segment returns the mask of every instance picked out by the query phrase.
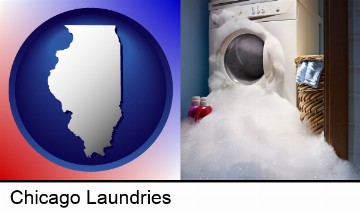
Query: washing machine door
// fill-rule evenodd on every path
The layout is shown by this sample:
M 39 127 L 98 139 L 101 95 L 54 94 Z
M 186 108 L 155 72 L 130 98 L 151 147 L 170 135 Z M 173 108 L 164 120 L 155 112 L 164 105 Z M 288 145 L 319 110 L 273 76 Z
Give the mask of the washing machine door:
M 221 48 L 221 58 L 223 61 L 223 65 L 227 75 L 228 75 L 231 80 L 237 83 L 252 84 L 256 82 L 264 76 L 263 59 L 264 40 L 255 35 L 250 33 L 240 34 L 235 33 L 226 38 Z

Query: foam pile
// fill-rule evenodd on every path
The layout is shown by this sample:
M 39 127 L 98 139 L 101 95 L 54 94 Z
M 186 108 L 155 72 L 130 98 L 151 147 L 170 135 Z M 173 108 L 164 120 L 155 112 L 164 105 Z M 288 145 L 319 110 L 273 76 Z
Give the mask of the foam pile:
M 213 112 L 198 123 L 194 123 L 192 119 L 188 119 L 182 122 L 181 129 L 182 151 L 181 166 L 183 179 L 296 179 L 360 179 L 359 175 L 349 162 L 339 159 L 336 155 L 333 148 L 325 142 L 323 135 L 316 136 L 312 135 L 306 126 L 299 119 L 299 113 L 294 106 L 274 92 L 270 93 L 258 86 L 229 86 L 217 92 L 213 92 L 209 97 L 212 102 Z

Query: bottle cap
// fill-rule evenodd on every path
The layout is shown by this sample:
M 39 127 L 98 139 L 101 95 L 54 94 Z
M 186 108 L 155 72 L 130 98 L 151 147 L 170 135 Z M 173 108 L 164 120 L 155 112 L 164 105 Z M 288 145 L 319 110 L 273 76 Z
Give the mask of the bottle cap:
M 208 100 L 207 97 L 201 97 L 200 104 L 200 106 L 209 106 Z
M 192 97 L 192 101 L 191 105 L 195 106 L 199 106 L 200 104 L 200 96 L 194 96 Z

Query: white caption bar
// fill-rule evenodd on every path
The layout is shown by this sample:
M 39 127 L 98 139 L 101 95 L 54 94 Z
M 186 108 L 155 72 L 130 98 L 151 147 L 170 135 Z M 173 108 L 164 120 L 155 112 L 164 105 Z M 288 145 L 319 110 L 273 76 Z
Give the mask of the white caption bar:
M 354 183 L 185 183 L 181 182 L 167 183 L 141 183 L 0 183 L 0 204 L 1 210 L 53 210 L 93 210 L 97 209 L 109 211 L 114 210 L 154 210 L 159 211 L 164 210 L 210 210 L 217 211 L 230 210 L 270 210 L 283 211 L 325 210 L 329 211 L 352 210 L 358 206 L 358 198 L 360 194 L 360 183 Z

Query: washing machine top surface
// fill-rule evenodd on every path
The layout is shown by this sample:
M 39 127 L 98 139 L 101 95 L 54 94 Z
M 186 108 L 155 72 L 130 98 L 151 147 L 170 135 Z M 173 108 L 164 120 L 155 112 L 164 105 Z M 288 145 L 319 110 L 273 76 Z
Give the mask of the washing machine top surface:
M 209 8 L 215 8 L 220 6 L 233 5 L 231 4 L 243 5 L 247 5 L 251 4 L 260 3 L 276 1 L 283 1 L 281 0 L 211 0 L 209 4 Z
M 210 2 L 217 3 L 230 3 L 245 2 L 248 4 L 254 3 L 258 3 L 272 1 L 280 1 L 278 0 L 210 0 Z

